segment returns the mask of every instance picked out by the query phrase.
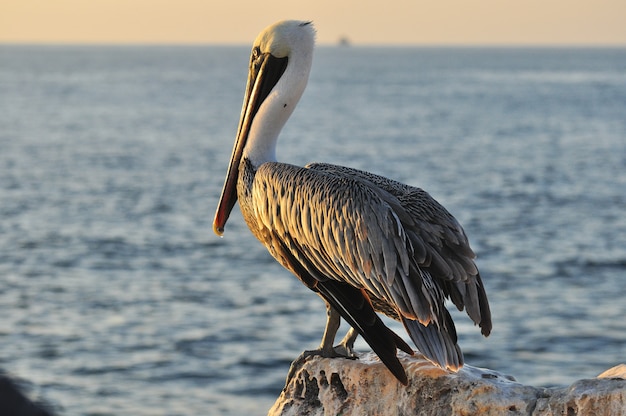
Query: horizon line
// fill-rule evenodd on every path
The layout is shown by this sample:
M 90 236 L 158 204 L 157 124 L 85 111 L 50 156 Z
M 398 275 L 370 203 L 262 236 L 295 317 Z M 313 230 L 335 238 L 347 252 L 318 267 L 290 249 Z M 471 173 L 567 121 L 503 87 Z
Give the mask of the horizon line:
M 345 44 L 340 41 L 334 42 L 320 42 L 315 46 L 322 47 L 352 48 L 375 47 L 388 47 L 392 48 L 413 47 L 435 48 L 439 47 L 446 48 L 560 48 L 626 48 L 626 42 L 555 42 L 551 43 L 523 42 L 490 42 L 480 43 L 476 42 L 466 43 L 444 42 L 413 42 L 409 43 L 395 42 L 356 42 L 350 42 Z M 250 47 L 251 43 L 233 42 L 176 41 L 47 41 L 10 41 L 0 40 L 0 46 L 105 46 L 110 47 L 114 46 L 125 47 L 174 47 L 178 46 L 185 47 Z

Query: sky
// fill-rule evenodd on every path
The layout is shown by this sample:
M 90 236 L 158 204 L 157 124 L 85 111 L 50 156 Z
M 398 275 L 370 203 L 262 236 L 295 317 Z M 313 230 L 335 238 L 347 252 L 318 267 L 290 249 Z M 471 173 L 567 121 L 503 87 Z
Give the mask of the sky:
M 317 28 L 319 44 L 334 44 L 343 36 L 355 44 L 478 45 L 626 45 L 626 0 L 324 0 L 90 0 L 1 0 L 0 5 L 0 43 L 135 43 L 250 44 L 258 32 L 273 22 L 284 19 L 313 20 Z

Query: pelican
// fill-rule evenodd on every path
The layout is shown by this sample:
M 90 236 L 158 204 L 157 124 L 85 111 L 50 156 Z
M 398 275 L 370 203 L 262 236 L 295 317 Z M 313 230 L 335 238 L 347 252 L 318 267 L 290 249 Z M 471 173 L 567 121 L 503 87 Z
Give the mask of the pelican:
M 254 236 L 263 243 L 273 257 L 327 303 L 327 322 L 320 347 L 314 353 L 327 357 L 354 357 L 353 344 L 360 334 L 395 377 L 405 386 L 408 382 L 407 375 L 397 356 L 397 349 L 413 354 L 412 347 L 384 324 L 376 312 L 380 312 L 402 323 L 418 350 L 428 359 L 442 368 L 455 372 L 464 365 L 454 323 L 444 303 L 448 298 L 460 310 L 464 309 L 485 337 L 492 329 L 490 310 L 485 290 L 464 230 L 453 216 L 425 191 L 372 173 L 331 164 L 315 163 L 302 167 L 276 161 L 275 150 L 279 133 L 292 113 L 306 86 L 311 66 L 316 33 L 311 22 L 290 20 L 276 23 L 263 30 L 255 40 L 250 59 L 249 72 L 236 140 L 213 224 L 215 234 L 222 236 L 230 213 L 238 199 L 243 217 Z M 351 327 L 337 347 L 332 346 L 342 317 Z

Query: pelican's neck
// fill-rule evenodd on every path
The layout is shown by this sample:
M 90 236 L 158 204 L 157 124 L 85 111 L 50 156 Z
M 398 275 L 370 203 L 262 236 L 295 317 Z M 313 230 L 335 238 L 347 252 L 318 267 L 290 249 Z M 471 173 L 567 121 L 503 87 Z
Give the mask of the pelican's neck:
M 312 62 L 313 44 L 308 45 L 302 45 L 298 48 L 292 48 L 285 71 L 270 93 L 261 105 L 252 123 L 247 142 L 243 154 L 243 158 L 248 158 L 255 168 L 267 162 L 276 161 L 276 144 L 280 133 L 296 106 L 306 86 Z

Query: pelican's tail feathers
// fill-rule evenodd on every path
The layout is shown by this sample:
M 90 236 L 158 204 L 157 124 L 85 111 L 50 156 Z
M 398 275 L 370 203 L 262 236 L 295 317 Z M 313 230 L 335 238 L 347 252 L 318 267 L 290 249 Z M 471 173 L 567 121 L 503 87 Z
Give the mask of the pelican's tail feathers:
M 402 321 L 408 333 L 420 352 L 428 359 L 442 368 L 454 371 L 458 371 L 463 365 L 464 361 L 462 352 L 457 343 L 457 337 L 455 328 L 451 317 L 446 310 L 446 316 L 443 327 L 432 321 L 427 325 L 423 325 L 418 321 L 402 317 Z

